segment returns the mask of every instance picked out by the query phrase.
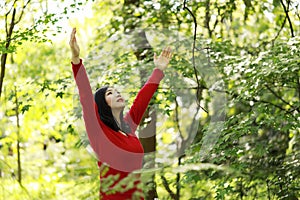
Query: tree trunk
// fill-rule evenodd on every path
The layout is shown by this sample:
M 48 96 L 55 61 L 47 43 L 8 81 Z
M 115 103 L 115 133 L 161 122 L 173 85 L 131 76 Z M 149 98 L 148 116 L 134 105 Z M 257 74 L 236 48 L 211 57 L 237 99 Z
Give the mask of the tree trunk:
M 11 38 L 13 31 L 14 28 L 16 23 L 15 22 L 16 12 L 16 8 L 14 8 L 13 11 L 8 31 L 6 28 L 6 40 L 5 49 L 8 50 L 10 46 Z M 4 52 L 1 56 L 1 64 L 0 81 L 0 98 L 2 93 L 3 84 L 5 73 L 5 69 L 7 58 L 7 52 Z M 5 27 L 8 27 L 7 14 L 6 16 L 5 23 Z
M 144 115 L 141 125 L 141 128 L 139 137 L 144 149 L 145 154 L 144 161 L 144 168 L 153 168 L 155 165 L 156 138 L 156 121 L 157 117 L 154 107 L 150 104 Z M 146 60 L 153 61 L 148 57 L 152 57 L 153 53 L 152 47 L 150 45 L 146 37 L 145 31 L 139 30 L 135 32 L 136 35 L 134 36 L 136 39 L 134 44 L 137 50 L 134 52 L 138 60 Z M 152 200 L 156 197 L 158 197 L 156 189 L 155 174 L 153 174 L 150 179 L 146 184 L 147 188 L 149 189 L 145 195 L 145 200 Z M 140 72 L 141 85 L 144 85 L 146 80 L 148 76 L 148 71 L 140 68 L 139 74 Z M 150 122 L 146 124 L 142 124 L 145 118 L 151 118 Z
M 1 55 L 1 65 L 0 80 L 0 96 L 1 98 L 3 84 L 5 73 L 5 68 L 7 57 L 7 53 L 5 53 Z
M 154 168 L 155 166 L 155 161 L 156 141 L 156 136 L 155 138 L 156 131 L 156 124 L 157 118 L 156 111 L 153 109 L 149 110 L 147 114 L 150 112 L 149 117 L 151 120 L 140 132 L 140 140 L 144 148 L 145 153 L 144 162 L 144 167 L 147 168 Z M 158 197 L 157 190 L 156 192 L 155 174 L 152 174 L 149 181 L 145 183 L 148 189 L 145 199 L 150 200 L 152 200 Z
M 135 50 L 134 54 L 138 60 L 147 60 L 151 63 L 152 59 L 148 59 L 153 57 L 153 51 L 151 46 L 148 41 L 144 30 L 138 30 L 138 25 L 139 17 L 133 16 L 132 14 L 137 7 L 139 7 L 139 0 L 125 0 L 123 7 L 124 13 L 123 17 L 124 23 L 124 29 L 125 33 L 129 33 L 134 34 L 134 38 L 136 38 L 134 41 Z M 155 161 L 156 139 L 156 120 L 157 118 L 155 110 L 150 105 L 146 112 L 145 111 L 143 122 L 146 116 L 151 118 L 150 123 L 146 124 L 141 124 L 142 129 L 140 131 L 140 140 L 143 146 L 145 154 L 144 161 L 144 166 L 151 168 L 155 166 Z M 146 183 L 150 188 L 145 195 L 145 199 L 153 200 L 157 196 L 155 180 L 154 179 L 155 175 L 153 174 L 148 182 Z M 139 74 L 140 72 L 141 85 L 144 85 L 145 81 L 148 76 L 148 70 L 140 69 Z
M 19 111 L 19 103 L 17 93 L 17 89 L 15 86 L 15 101 L 16 107 L 15 109 L 17 121 L 17 160 L 18 168 L 17 179 L 20 185 L 22 185 L 22 175 L 21 160 L 20 143 L 20 128 Z

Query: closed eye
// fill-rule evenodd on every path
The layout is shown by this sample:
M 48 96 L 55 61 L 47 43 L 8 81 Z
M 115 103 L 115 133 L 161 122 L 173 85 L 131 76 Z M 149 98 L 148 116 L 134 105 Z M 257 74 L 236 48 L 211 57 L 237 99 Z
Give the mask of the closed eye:
M 110 90 L 106 92 L 106 96 L 113 94 L 112 93 L 112 91 Z

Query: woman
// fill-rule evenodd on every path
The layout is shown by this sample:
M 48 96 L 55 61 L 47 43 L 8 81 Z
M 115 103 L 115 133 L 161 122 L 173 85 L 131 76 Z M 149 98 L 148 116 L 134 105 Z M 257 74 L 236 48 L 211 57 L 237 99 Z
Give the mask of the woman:
M 93 96 L 85 68 L 79 56 L 80 52 L 79 46 L 76 40 L 76 29 L 73 28 L 69 44 L 72 52 L 72 68 L 74 77 L 79 91 L 80 101 L 82 106 L 83 116 L 89 141 L 98 159 L 98 164 L 100 168 L 107 166 L 105 173 L 100 173 L 100 199 L 106 200 L 107 199 L 111 200 L 136 199 L 134 196 L 142 192 L 136 187 L 139 182 L 138 175 L 133 173 L 134 171 L 142 168 L 143 152 L 143 148 L 139 140 L 135 134 L 135 132 L 151 99 L 164 75 L 163 70 L 165 70 L 171 58 L 171 48 L 164 49 L 160 56 L 154 55 L 154 60 L 155 68 L 148 80 L 139 92 L 132 106 L 127 114 L 123 118 L 123 112 L 125 105 L 124 99 L 116 88 L 105 86 L 97 90 Z M 140 194 L 138 199 L 143 199 Z M 109 180 L 105 184 L 103 180 Z M 109 185 L 110 180 L 114 181 Z M 131 179 L 138 178 L 135 180 Z

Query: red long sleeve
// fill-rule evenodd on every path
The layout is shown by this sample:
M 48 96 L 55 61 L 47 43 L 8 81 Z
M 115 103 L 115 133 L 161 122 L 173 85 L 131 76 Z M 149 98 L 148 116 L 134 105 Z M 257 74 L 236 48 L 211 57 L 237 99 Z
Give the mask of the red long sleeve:
M 133 133 L 136 129 L 138 125 L 139 125 L 144 113 L 146 110 L 150 101 L 157 89 L 160 81 L 162 80 L 164 76 L 163 71 L 160 71 L 162 70 L 155 68 L 157 69 L 154 69 L 151 75 L 148 80 L 139 92 L 136 97 L 134 101 L 132 106 L 127 114 L 126 113 L 125 119 L 131 126 Z
M 104 139 L 104 134 L 102 129 L 99 124 L 95 110 L 95 104 L 93 95 L 92 91 L 86 71 L 82 63 L 82 61 L 80 58 L 80 63 L 75 65 L 72 62 L 72 68 L 75 80 L 78 88 L 80 101 L 82 106 L 83 116 L 86 129 L 89 139 L 91 146 L 97 155 L 99 157 L 101 149 L 100 148 L 99 141 L 103 141 Z

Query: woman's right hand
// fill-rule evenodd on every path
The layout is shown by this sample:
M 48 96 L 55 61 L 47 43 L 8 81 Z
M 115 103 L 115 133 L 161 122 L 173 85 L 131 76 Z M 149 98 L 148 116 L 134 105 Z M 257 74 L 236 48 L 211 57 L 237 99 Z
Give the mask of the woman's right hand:
M 167 67 L 172 57 L 172 51 L 170 47 L 166 47 L 158 57 L 154 52 L 154 63 L 156 67 L 157 68 L 161 70 L 165 70 Z
M 69 44 L 71 49 L 72 57 L 72 63 L 75 64 L 79 64 L 80 62 L 79 53 L 80 55 L 80 49 L 76 39 L 75 33 L 76 35 L 76 28 L 73 28 L 70 39 Z

